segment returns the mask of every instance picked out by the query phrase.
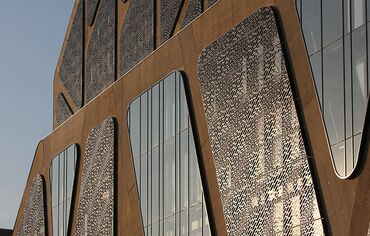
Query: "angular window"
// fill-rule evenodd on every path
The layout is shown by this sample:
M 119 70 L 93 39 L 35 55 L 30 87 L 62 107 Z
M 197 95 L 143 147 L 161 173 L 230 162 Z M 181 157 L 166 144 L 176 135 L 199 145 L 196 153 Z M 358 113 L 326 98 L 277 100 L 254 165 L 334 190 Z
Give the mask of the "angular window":
M 62 152 L 53 159 L 50 169 L 50 175 L 51 189 L 52 197 L 51 195 L 52 209 L 52 220 L 53 236 L 62 236 L 67 235 L 68 229 L 69 216 L 71 209 L 71 202 L 72 198 L 76 167 L 77 159 L 77 149 L 76 145 L 72 145 Z
M 203 235 L 211 235 L 206 208 L 192 129 L 189 119 L 187 100 L 182 75 L 178 72 L 174 72 L 134 100 L 130 105 L 128 119 L 130 137 L 139 194 L 144 231 L 146 235 L 156 235 L 160 232 L 165 235 Z

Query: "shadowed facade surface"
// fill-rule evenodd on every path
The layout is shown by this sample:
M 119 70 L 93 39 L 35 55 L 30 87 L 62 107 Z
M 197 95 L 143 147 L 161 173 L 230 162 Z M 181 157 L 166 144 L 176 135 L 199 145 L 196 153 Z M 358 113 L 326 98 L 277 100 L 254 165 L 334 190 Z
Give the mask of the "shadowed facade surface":
M 370 209 L 369 108 L 365 111 L 366 102 L 357 103 L 357 88 L 368 86 L 366 51 L 368 37 L 358 13 L 364 0 L 351 2 L 351 33 L 337 44 L 334 38 L 319 40 L 322 50 L 309 40 L 316 39 L 316 30 L 307 19 L 309 8 L 306 2 L 318 3 L 326 9 L 321 1 L 278 0 L 179 0 L 175 1 L 161 0 L 76 0 L 56 70 L 54 81 L 54 129 L 37 147 L 15 224 L 13 235 L 137 235 L 160 236 L 183 235 L 321 235 L 348 236 L 369 234 Z M 346 81 L 351 85 L 351 99 L 344 108 L 353 105 L 354 110 L 348 122 L 356 126 L 356 132 L 347 132 L 349 140 L 339 140 L 350 158 L 343 165 L 345 175 L 338 175 L 338 164 L 333 147 L 333 132 L 329 107 L 335 115 L 343 108 L 334 104 L 330 92 Z M 312 62 L 316 51 L 322 53 L 323 63 L 316 68 Z M 337 61 L 348 61 L 346 69 Z M 346 79 L 336 72 L 342 68 Z M 317 77 L 317 71 L 323 71 L 323 77 Z M 301 26 L 306 37 L 306 46 L 303 36 Z M 324 87 L 318 90 L 320 80 Z M 327 23 L 320 23 L 325 28 Z

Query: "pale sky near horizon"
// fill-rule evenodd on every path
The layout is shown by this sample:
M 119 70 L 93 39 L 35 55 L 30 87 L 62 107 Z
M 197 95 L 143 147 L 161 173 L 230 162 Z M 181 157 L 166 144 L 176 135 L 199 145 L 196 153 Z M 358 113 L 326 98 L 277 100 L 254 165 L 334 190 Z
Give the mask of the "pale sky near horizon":
M 53 77 L 74 2 L 74 0 L 60 0 L 56 1 L 46 0 L 38 0 L 28 1 L 13 0 L 1 2 L 0 11 L 0 151 L 0 228 L 13 228 L 22 195 L 38 142 L 52 131 Z

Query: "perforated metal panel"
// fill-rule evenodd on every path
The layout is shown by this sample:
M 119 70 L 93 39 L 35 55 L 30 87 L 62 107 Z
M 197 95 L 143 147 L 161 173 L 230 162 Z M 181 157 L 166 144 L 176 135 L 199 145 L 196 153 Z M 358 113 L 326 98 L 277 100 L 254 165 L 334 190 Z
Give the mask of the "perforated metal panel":
M 66 46 L 60 68 L 59 76 L 62 83 L 68 92 L 74 103 L 77 108 L 81 108 L 83 104 L 82 103 L 82 97 L 83 73 L 82 69 L 83 59 L 83 19 L 83 1 L 81 0 L 78 5 L 75 17 L 74 17 L 70 32 L 69 37 L 67 41 Z
M 115 6 L 115 0 L 105 0 L 101 2 L 95 21 L 93 31 L 89 45 L 87 54 L 86 73 L 87 77 L 86 80 L 86 93 L 87 103 L 91 100 L 111 84 L 115 81 Z
M 309 157 L 307 155 L 296 110 L 274 14 L 271 8 L 263 8 L 252 15 L 207 47 L 200 56 L 198 71 L 210 142 L 218 180 L 228 235 L 323 235 L 323 229 L 319 210 L 308 162 Z
M 92 25 L 100 0 L 86 0 L 87 12 L 87 21 L 89 25 Z
M 125 17 L 122 29 L 120 35 L 120 75 L 122 75 L 134 66 L 143 59 L 147 55 L 154 50 L 154 1 L 142 0 L 136 0 L 130 2 L 129 8 Z
M 179 12 L 184 0 L 161 0 L 160 3 L 160 18 L 161 26 L 160 24 L 161 34 L 161 43 L 163 43 L 170 38 L 174 29 L 179 13 Z
M 189 3 L 189 4 L 184 20 L 183 20 L 181 28 L 185 27 L 188 24 L 198 16 L 202 13 L 202 1 L 200 0 L 190 0 Z
M 19 230 L 16 235 L 21 236 L 27 236 L 32 235 L 39 236 L 46 235 L 45 222 L 45 218 L 44 195 L 44 185 L 43 180 L 41 175 L 37 174 L 34 178 L 32 182 L 32 186 L 31 186 L 23 214 L 21 219 L 20 224 Z
M 72 116 L 72 112 L 65 99 L 63 95 L 64 94 L 58 94 L 57 98 L 56 99 L 56 126 L 58 126 L 61 124 L 71 116 Z
M 81 179 L 76 228 L 76 235 L 114 235 L 114 172 L 115 154 L 114 147 L 115 125 L 113 118 L 108 118 L 90 131 L 87 141 L 85 155 L 83 162 L 82 175 Z

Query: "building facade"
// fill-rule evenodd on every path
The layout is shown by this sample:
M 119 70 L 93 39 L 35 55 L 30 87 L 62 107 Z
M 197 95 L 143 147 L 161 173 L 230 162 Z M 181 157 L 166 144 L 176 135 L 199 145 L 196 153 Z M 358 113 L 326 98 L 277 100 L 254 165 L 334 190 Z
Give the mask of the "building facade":
M 13 235 L 147 235 L 152 236 L 213 235 L 370 235 L 370 217 L 369 104 L 368 47 L 367 4 L 365 0 L 322 1 L 318 0 L 218 0 L 145 1 L 141 0 L 76 0 L 56 70 L 54 81 L 54 130 L 38 144 L 14 228 Z

